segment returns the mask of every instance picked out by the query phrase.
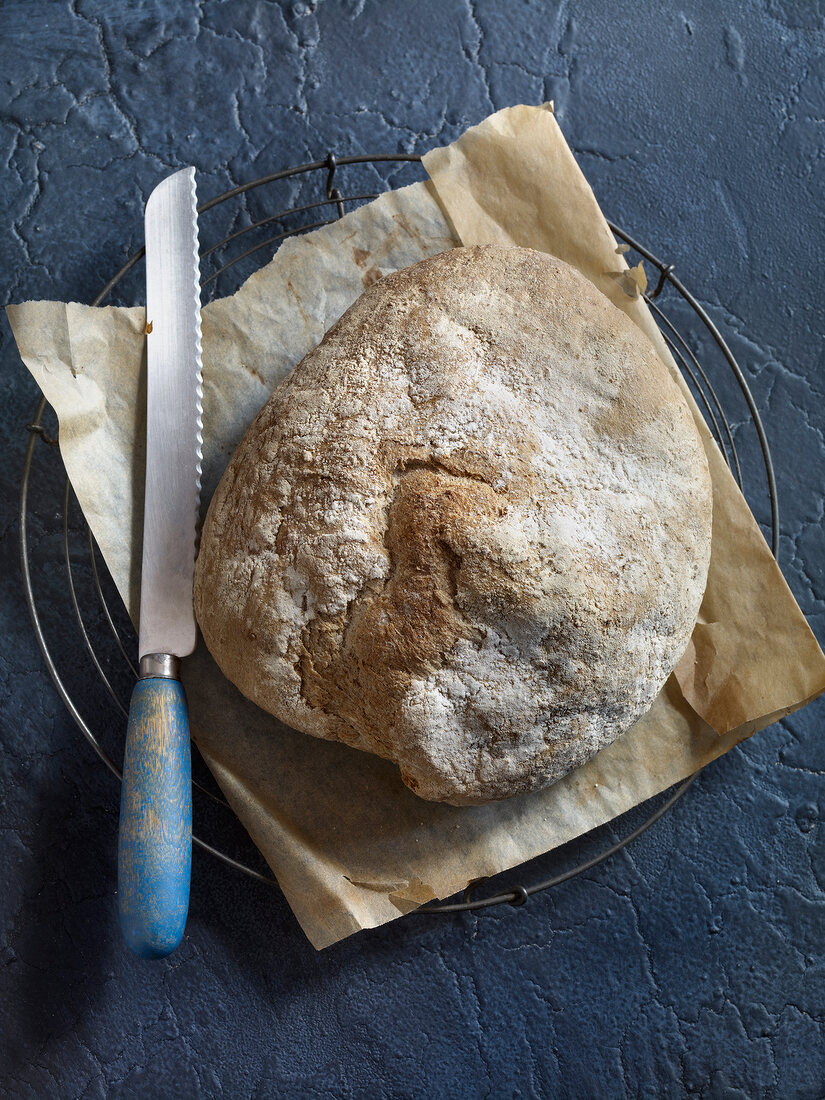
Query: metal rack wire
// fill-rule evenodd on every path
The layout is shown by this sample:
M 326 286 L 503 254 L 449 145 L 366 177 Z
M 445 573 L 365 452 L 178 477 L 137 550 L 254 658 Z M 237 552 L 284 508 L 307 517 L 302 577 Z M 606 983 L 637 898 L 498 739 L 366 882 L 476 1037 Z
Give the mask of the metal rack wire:
M 199 206 L 200 215 L 234 201 L 237 205 L 227 233 L 201 252 L 202 269 L 212 267 L 201 283 L 212 294 L 219 285 L 229 293 L 228 278 L 242 278 L 244 266 L 268 259 L 276 246 L 287 238 L 332 223 L 356 205 L 374 199 L 379 192 L 360 186 L 345 194 L 335 185 L 341 168 L 362 166 L 386 188 L 379 171 L 420 162 L 418 154 L 335 157 L 331 152 L 324 159 L 285 169 L 231 189 Z M 740 488 L 745 489 L 737 443 L 739 433 L 709 375 L 727 369 L 744 401 L 763 458 L 770 511 L 771 548 L 776 556 L 779 536 L 778 500 L 772 460 L 764 427 L 743 371 L 707 312 L 675 275 L 673 265 L 662 260 L 610 222 L 613 234 L 658 272 L 654 288 L 645 298 L 658 322 L 664 338 L 703 411 L 712 432 Z M 137 674 L 129 652 L 136 653 L 136 639 L 115 600 L 105 595 L 106 579 L 90 529 L 71 523 L 72 493 L 66 478 L 61 512 L 63 557 L 68 593 L 76 628 L 73 645 L 84 650 L 125 732 L 127 709 L 116 681 L 124 681 L 128 689 Z M 19 540 L 24 587 L 35 635 L 53 682 L 77 726 L 102 761 L 119 780 L 122 773 L 104 744 L 101 725 L 86 720 L 65 677 L 66 668 L 77 661 L 74 652 L 57 658 L 46 635 L 51 608 L 42 596 L 43 580 L 29 540 L 29 520 L 39 516 L 36 493 L 43 495 L 45 474 L 35 475 L 35 446 L 53 455 L 52 476 L 60 470 L 55 441 L 44 422 L 48 405 L 42 397 L 29 424 L 19 501 Z M 424 906 L 415 913 L 444 914 L 478 910 L 501 904 L 523 905 L 532 894 L 551 888 L 602 863 L 653 825 L 682 797 L 697 777 L 693 775 L 676 787 L 642 822 L 614 843 L 568 869 L 531 886 L 515 885 L 489 897 L 473 898 L 474 893 L 487 879 L 469 883 L 460 902 Z M 667 289 L 676 308 L 686 305 L 715 350 L 714 363 L 702 362 L 690 340 L 662 310 L 659 297 Z M 302 200 L 301 186 L 320 177 L 323 181 L 322 195 L 269 213 L 268 186 L 288 180 Z M 248 864 L 196 835 L 194 844 L 253 879 L 277 886 L 276 879 Z M 78 548 L 83 543 L 98 605 L 92 613 L 79 594 L 76 580 Z M 114 274 L 92 303 L 95 307 L 104 303 L 138 265 L 145 252 L 141 248 Z M 227 804 L 205 779 L 194 783 L 202 798 L 231 814 Z M 250 209 L 248 199 L 253 193 L 264 200 L 263 216 Z M 227 256 L 239 243 L 242 250 Z

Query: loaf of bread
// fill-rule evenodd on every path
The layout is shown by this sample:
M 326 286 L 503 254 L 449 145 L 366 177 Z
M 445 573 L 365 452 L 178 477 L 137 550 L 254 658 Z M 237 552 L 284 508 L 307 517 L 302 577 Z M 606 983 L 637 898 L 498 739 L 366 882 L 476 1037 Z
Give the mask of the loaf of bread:
M 296 729 L 378 754 L 397 763 L 405 784 L 423 798 L 471 805 L 535 790 L 559 779 L 621 734 L 648 709 L 688 643 L 705 587 L 711 540 L 711 485 L 703 447 L 683 395 L 645 336 L 582 275 L 553 257 L 530 249 L 456 248 L 393 274 L 370 286 L 274 393 L 252 424 L 225 472 L 205 520 L 196 572 L 195 608 L 206 643 L 226 676 L 250 699 Z

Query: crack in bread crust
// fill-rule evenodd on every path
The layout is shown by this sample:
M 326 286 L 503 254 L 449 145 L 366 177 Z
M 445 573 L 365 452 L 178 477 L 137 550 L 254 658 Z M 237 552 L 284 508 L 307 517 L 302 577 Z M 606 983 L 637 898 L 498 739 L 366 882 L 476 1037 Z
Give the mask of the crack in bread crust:
M 209 508 L 196 570 L 195 606 L 206 642 L 225 674 L 250 698 L 299 730 L 378 753 L 398 763 L 405 782 L 425 798 L 472 804 L 536 789 L 559 778 L 614 739 L 647 709 L 688 642 L 704 589 L 710 549 L 710 482 L 701 442 L 681 393 L 643 335 L 578 273 L 549 256 L 524 249 L 455 249 L 389 276 L 369 288 L 269 399 L 239 446 Z

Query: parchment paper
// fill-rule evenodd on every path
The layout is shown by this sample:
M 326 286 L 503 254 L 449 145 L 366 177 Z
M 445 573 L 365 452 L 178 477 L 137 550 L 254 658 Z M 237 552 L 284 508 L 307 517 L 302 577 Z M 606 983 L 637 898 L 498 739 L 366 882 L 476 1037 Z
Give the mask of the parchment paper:
M 688 652 L 646 716 L 614 744 L 549 790 L 484 807 L 453 807 L 423 802 L 404 787 L 393 764 L 291 731 L 247 701 L 224 679 L 202 645 L 184 665 L 193 736 L 229 800 L 272 868 L 308 938 L 318 948 L 462 888 L 472 879 L 504 870 L 582 834 L 671 785 L 825 689 L 825 660 L 688 393 L 702 432 L 714 481 L 714 524 L 710 583 Z M 543 248 L 574 264 L 642 327 L 681 382 L 666 346 L 638 294 L 643 272 L 629 270 L 548 108 L 515 107 L 492 116 L 446 149 L 432 151 L 424 160 L 432 181 L 389 193 L 325 229 L 285 243 L 272 261 L 233 296 L 204 307 L 204 508 L 240 436 L 272 388 L 317 341 L 371 280 L 458 243 L 504 243 Z M 59 416 L 61 453 L 78 499 L 134 621 L 137 617 L 142 496 L 142 376 L 144 311 L 37 302 L 8 308 L 21 356 Z

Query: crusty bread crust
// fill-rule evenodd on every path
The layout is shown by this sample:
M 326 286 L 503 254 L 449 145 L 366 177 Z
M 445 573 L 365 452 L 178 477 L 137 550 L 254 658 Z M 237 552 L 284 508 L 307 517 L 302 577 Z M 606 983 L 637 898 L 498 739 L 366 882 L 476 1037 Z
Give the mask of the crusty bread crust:
M 551 256 L 528 249 L 454 248 L 393 274 L 370 287 L 271 396 L 241 442 L 213 498 L 203 530 L 195 580 L 196 612 L 206 643 L 223 671 L 247 697 L 295 728 L 395 760 L 407 785 L 424 798 L 466 804 L 500 799 L 551 784 L 620 735 L 649 707 L 687 645 L 704 591 L 710 553 L 711 485 L 702 443 L 680 390 L 644 335 L 579 273 Z

